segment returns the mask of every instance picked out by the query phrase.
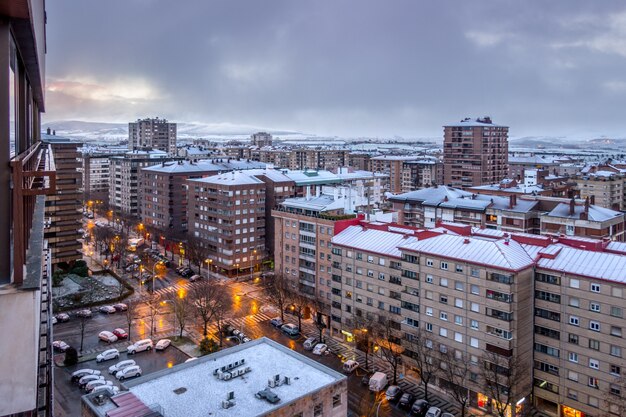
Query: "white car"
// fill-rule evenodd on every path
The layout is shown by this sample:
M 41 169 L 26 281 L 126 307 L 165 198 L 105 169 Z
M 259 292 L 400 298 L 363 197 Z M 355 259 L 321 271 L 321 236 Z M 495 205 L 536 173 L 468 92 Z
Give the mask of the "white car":
M 96 360 L 97 364 L 98 363 L 105 361 L 119 358 L 119 351 L 116 349 L 109 349 L 97 355 Z
M 84 376 L 91 375 L 100 376 L 102 371 L 86 368 L 75 371 L 71 374 L 71 378 L 72 382 L 77 382 Z
M 80 388 L 84 388 L 84 386 L 88 383 L 92 381 L 99 380 L 104 380 L 104 377 L 100 375 L 87 375 L 79 379 L 78 383 L 80 387 Z
M 442 411 L 437 407 L 433 407 L 435 406 L 431 407 L 430 407 L 427 412 L 425 417 L 440 417 L 442 413 Z
M 196 357 L 191 357 L 187 359 L 186 359 L 184 363 L 186 363 L 199 359 Z
M 112 381 L 101 379 L 102 380 L 98 380 L 92 381 L 90 382 L 85 385 L 84 390 L 88 393 L 92 391 L 94 387 L 101 386 L 111 386 L 113 385 Z
M 131 359 L 132 360 L 125 360 L 121 361 L 116 364 L 109 367 L 108 370 L 109 374 L 114 375 L 119 371 L 129 366 L 137 365 L 135 361 Z
M 122 303 L 118 303 L 113 305 L 114 308 L 119 311 L 127 311 L 128 309 L 128 308 L 127 304 Z
M 117 372 L 115 376 L 118 380 L 122 381 L 129 378 L 141 376 L 142 372 L 141 368 L 137 365 L 133 365 L 125 368 Z
M 56 325 L 58 323 L 58 319 L 57 318 L 53 316 L 51 320 L 52 325 Z
M 321 355 L 327 351 L 328 350 L 328 346 L 325 344 L 321 343 L 316 345 L 315 346 L 312 352 L 312 353 L 316 355 Z
M 127 351 L 128 354 L 136 354 L 137 352 L 146 351 L 150 351 L 153 347 L 153 343 L 151 339 L 145 339 L 138 341 L 128 346 Z
M 66 342 L 59 340 L 55 341 L 53 341 L 52 345 L 54 349 L 60 351 L 60 352 L 64 352 L 70 347 Z
M 105 306 L 101 306 L 99 309 L 100 312 L 108 314 L 112 314 L 116 312 L 117 311 L 115 308 L 115 307 L 108 305 L 103 305 Z
M 119 339 L 116 335 L 109 331 L 101 331 L 98 336 L 100 340 L 110 343 L 114 343 Z
M 155 347 L 155 351 L 164 350 L 171 344 L 171 340 L 167 339 L 162 339 L 158 341 Z
M 110 395 L 115 395 L 119 393 L 120 389 L 116 386 L 112 385 L 101 385 L 93 388 L 94 389 L 90 392 L 108 391 L 112 394 Z

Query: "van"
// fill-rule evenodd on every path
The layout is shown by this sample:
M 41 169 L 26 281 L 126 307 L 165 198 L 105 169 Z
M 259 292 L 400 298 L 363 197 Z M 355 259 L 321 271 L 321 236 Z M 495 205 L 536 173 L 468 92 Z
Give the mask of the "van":
M 347 360 L 343 365 L 342 370 L 343 368 L 343 372 L 348 374 L 351 373 L 359 367 L 359 363 L 357 361 L 353 360 Z
M 369 381 L 369 390 L 372 391 L 377 392 L 383 390 L 387 384 L 387 377 L 385 373 L 381 372 L 377 372 L 372 375 L 372 376 Z
M 282 326 L 281 329 L 283 331 L 289 335 L 291 336 L 295 336 L 299 335 L 300 331 L 298 327 L 296 325 L 292 324 L 289 323 Z
M 304 341 L 303 346 L 305 350 L 312 350 L 318 342 L 318 339 L 315 337 L 310 337 Z
M 128 347 L 128 354 L 134 354 L 138 352 L 145 351 L 150 351 L 153 347 L 153 343 L 151 339 L 145 339 L 136 342 L 129 346 Z

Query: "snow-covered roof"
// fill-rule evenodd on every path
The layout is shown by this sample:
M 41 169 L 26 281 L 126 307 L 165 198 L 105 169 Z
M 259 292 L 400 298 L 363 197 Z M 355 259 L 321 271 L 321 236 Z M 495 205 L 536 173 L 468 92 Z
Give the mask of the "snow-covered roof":
M 396 201 L 418 201 L 422 202 L 431 201 L 442 201 L 447 197 L 448 199 L 457 198 L 464 196 L 471 196 L 472 193 L 458 189 L 446 186 L 434 186 L 436 187 L 431 187 L 391 196 L 389 200 Z
M 506 241 L 505 239 L 495 240 L 489 240 L 472 237 L 456 236 L 448 234 L 444 234 L 439 236 L 433 237 L 402 245 L 400 249 L 418 252 L 435 256 L 486 265 L 494 268 L 518 271 L 533 265 L 533 260 L 519 243 L 513 240 Z
M 126 387 L 146 405 L 158 404 L 163 409 L 163 415 L 170 417 L 216 417 L 255 416 L 264 415 L 287 405 L 291 402 L 326 387 L 341 382 L 346 376 L 273 341 L 264 337 L 202 357 L 197 360 L 159 371 L 124 383 Z M 286 377 L 290 377 L 290 382 L 271 389 L 281 400 L 276 405 L 255 397 L 256 393 L 268 387 L 268 380 L 273 378 L 278 374 L 281 381 Z M 213 374 L 214 370 L 241 360 L 245 360 L 244 364 L 234 369 L 250 367 L 250 371 L 239 377 L 235 377 L 229 380 L 219 380 Z M 220 405 L 226 399 L 229 392 L 234 392 L 235 406 L 225 409 Z
M 204 160 L 194 163 L 184 160 L 186 161 L 172 161 L 161 164 L 148 167 L 141 169 L 144 171 L 159 173 L 167 173 L 171 174 L 180 173 L 189 173 L 212 172 L 218 172 L 227 170 L 222 166 Z
M 624 215 L 622 214 L 624 213 L 595 205 L 590 205 L 588 212 L 588 220 L 593 221 L 607 221 Z M 553 210 L 546 214 L 547 216 L 552 217 L 580 219 L 580 214 L 585 211 L 585 205 L 574 205 L 574 214 L 570 214 L 570 203 L 559 203 Z
M 481 118 L 475 118 L 477 119 L 469 118 L 464 119 L 459 122 L 444 125 L 444 127 L 505 127 L 507 126 L 500 125 L 493 123 L 490 119 L 488 120 Z
M 398 246 L 402 244 L 417 242 L 417 237 L 388 231 L 367 228 L 359 225 L 350 226 L 332 238 L 333 245 L 345 246 L 356 249 L 399 258 L 402 256 Z M 405 230 L 413 235 L 413 230 Z
M 608 243 L 606 248 L 608 251 L 617 252 L 619 253 L 626 254 L 626 242 L 615 242 L 613 241 Z
M 325 170 L 283 170 L 282 173 L 288 177 L 298 185 L 318 184 L 322 183 L 326 184 L 333 183 L 340 183 L 341 179 L 337 177 L 337 175 L 329 171 Z
M 304 197 L 298 197 L 285 199 L 281 204 L 281 206 L 291 208 L 296 208 L 320 212 L 337 210 L 345 207 L 344 203 L 341 198 L 335 198 L 334 195 L 330 195 L 322 194 L 322 195 L 310 198 Z
M 524 194 L 540 193 L 544 191 L 543 186 L 539 185 L 524 186 L 522 183 L 516 186 L 503 188 L 500 184 L 489 184 L 487 185 L 476 186 L 468 188 L 471 190 L 492 191 L 505 191 L 509 193 Z M 560 177 L 554 177 L 555 179 Z
M 549 164 L 558 165 L 557 159 L 559 159 L 559 157 L 549 155 L 539 156 L 535 155 L 533 156 L 509 156 L 508 160 L 509 164 L 521 164 L 544 165 Z
M 541 258 L 537 263 L 537 268 L 546 268 L 552 270 L 578 275 L 623 283 L 626 283 L 626 256 L 619 255 L 605 252 L 577 249 L 561 244 L 557 244 L 561 249 L 558 254 L 554 259 L 546 258 Z
M 257 178 L 246 171 L 234 171 L 225 173 L 204 178 L 196 179 L 191 181 L 199 182 L 207 184 L 226 185 L 246 185 L 261 184 L 264 182 Z
M 381 160 L 402 161 L 413 161 L 421 159 L 423 159 L 423 156 L 419 155 L 379 155 L 381 156 L 376 156 L 371 158 L 371 160 Z

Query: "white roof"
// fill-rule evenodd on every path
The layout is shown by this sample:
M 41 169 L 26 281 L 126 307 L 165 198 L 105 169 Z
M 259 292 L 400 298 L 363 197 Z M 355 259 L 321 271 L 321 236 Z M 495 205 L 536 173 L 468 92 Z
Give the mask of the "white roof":
M 227 170 L 224 167 L 204 160 L 194 163 L 184 160 L 186 161 L 177 161 L 165 162 L 165 163 L 144 168 L 141 170 L 150 172 L 171 173 L 188 173 L 211 172 L 218 172 Z
M 446 234 L 425 239 L 413 243 L 401 245 L 401 249 L 408 250 L 441 257 L 466 261 L 503 269 L 516 270 L 524 269 L 533 265 L 533 261 L 521 245 L 513 240 L 507 242 L 503 239 L 494 241 L 470 237 L 457 236 Z
M 379 155 L 381 156 L 372 157 L 371 160 L 383 160 L 404 161 L 414 161 L 419 160 L 424 158 L 423 156 L 419 155 Z
M 204 178 L 191 180 L 192 181 L 204 183 L 208 184 L 231 185 L 246 185 L 261 184 L 264 182 L 257 178 L 246 171 L 233 171 L 222 174 L 212 176 Z
M 561 244 L 557 244 L 561 249 L 555 259 L 543 258 L 538 261 L 537 268 L 545 268 L 562 272 L 618 282 L 622 283 L 626 283 L 626 256 L 603 252 L 578 249 Z
M 341 198 L 334 199 L 334 196 L 325 194 L 317 197 L 313 197 L 309 199 L 305 197 L 287 198 L 280 204 L 285 207 L 296 208 L 321 212 L 342 209 L 345 207 L 344 203 Z
M 394 195 L 390 198 L 395 201 L 409 201 L 436 202 L 443 201 L 446 197 L 449 199 L 472 195 L 472 193 L 458 189 L 446 186 L 436 186 L 434 187 L 425 188 L 418 190 L 412 191 L 402 194 Z
M 327 386 L 337 383 L 347 377 L 266 338 L 262 338 L 203 357 L 196 360 L 138 378 L 125 383 L 129 390 L 147 406 L 157 404 L 162 407 L 163 415 L 170 417 L 217 417 L 254 416 L 263 415 L 286 405 L 290 402 Z M 244 367 L 249 366 L 252 370 L 242 376 L 226 381 L 217 379 L 212 373 L 215 369 L 231 364 L 245 358 Z M 281 380 L 289 376 L 291 383 L 270 389 L 280 398 L 280 402 L 273 404 L 255 397 L 255 393 L 268 387 L 268 380 L 278 374 Z M 221 403 L 232 390 L 236 406 L 226 409 L 222 408 Z M 177 394 L 173 391 L 185 387 L 185 392 Z
M 401 253 L 397 246 L 403 244 L 411 243 L 417 241 L 416 236 L 409 236 L 404 234 L 374 229 L 370 229 L 359 225 L 355 225 L 347 228 L 340 233 L 334 236 L 332 240 L 333 244 L 337 245 L 350 247 L 355 249 L 401 258 Z M 413 233 L 412 230 L 406 230 Z
M 588 218 L 591 221 L 607 221 L 624 215 L 624 213 L 595 205 L 589 205 Z M 546 214 L 547 216 L 565 218 L 580 219 L 580 215 L 585 209 L 585 205 L 575 205 L 574 210 L 574 214 L 570 215 L 570 203 L 559 203 L 553 210 Z
M 490 122 L 486 122 L 485 119 L 479 118 L 474 119 L 472 118 L 467 118 L 457 123 L 453 123 L 444 125 L 446 127 L 505 127 L 507 126 L 500 125 Z

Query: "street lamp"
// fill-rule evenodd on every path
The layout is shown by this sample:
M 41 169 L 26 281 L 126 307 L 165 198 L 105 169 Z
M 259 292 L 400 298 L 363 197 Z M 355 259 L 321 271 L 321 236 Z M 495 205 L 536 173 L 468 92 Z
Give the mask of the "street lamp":
M 255 259 L 256 257 L 257 250 L 255 249 L 254 249 L 251 256 L 250 257 L 250 278 L 252 281 L 253 277 L 253 268 L 252 264 L 253 260 L 253 256 Z
M 155 272 L 157 265 L 161 264 L 163 262 L 159 261 L 153 265 L 152 272 L 152 292 L 154 295 L 155 287 Z
M 236 268 L 236 281 L 238 281 L 239 265 L 239 263 L 237 263 L 234 265 Z
M 208 258 L 204 260 L 207 265 L 207 277 L 208 281 L 210 281 L 211 265 L 213 261 L 213 260 Z

